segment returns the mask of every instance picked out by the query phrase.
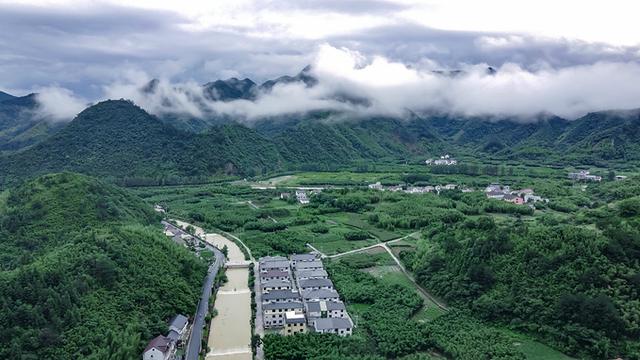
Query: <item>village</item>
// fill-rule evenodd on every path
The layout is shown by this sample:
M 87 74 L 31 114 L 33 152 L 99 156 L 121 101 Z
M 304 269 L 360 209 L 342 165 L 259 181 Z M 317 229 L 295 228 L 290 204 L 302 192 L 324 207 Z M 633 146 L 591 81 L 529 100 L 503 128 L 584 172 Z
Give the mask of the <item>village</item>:
M 264 328 L 274 330 L 285 336 L 311 331 L 319 333 L 331 333 L 343 336 L 351 335 L 354 325 L 338 293 L 324 268 L 322 261 L 314 254 L 294 254 L 288 258 L 281 256 L 264 257 L 259 259 L 260 303 Z

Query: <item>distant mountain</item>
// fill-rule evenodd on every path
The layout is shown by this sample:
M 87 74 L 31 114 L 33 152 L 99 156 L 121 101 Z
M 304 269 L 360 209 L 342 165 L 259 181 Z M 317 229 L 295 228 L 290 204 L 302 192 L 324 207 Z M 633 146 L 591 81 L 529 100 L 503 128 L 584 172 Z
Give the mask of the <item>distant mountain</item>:
M 9 94 L 4 92 L 0 91 L 0 102 L 11 99 L 15 98 L 15 96 Z
M 240 80 L 236 78 L 232 78 L 225 80 L 219 80 L 202 85 L 205 97 L 213 101 L 226 101 L 243 99 L 248 100 L 252 100 L 256 98 L 256 84 L 251 80 L 247 78 Z
M 307 65 L 306 67 L 295 76 L 291 77 L 286 75 L 273 80 L 269 80 L 260 85 L 259 89 L 263 91 L 270 91 L 275 86 L 279 84 L 301 83 L 308 87 L 313 87 L 318 83 L 318 79 L 312 75 L 312 69 L 311 65 Z
M 125 190 L 79 174 L 63 173 L 43 176 L 7 192 L 0 201 L 0 251 L 2 255 L 0 285 L 0 323 L 12 325 L 0 327 L 0 359 L 107 359 L 116 354 L 123 359 L 138 358 L 147 340 L 158 334 L 167 332 L 167 320 L 178 313 L 189 314 L 196 306 L 207 265 L 163 235 L 158 223 L 159 219 L 148 204 Z

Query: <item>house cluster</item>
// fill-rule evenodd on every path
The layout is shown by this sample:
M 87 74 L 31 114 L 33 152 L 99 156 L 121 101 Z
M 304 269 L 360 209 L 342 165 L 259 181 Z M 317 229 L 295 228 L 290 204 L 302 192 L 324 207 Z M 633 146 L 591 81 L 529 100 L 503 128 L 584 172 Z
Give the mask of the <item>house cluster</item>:
M 426 165 L 443 165 L 448 166 L 457 164 L 457 160 L 449 155 L 450 154 L 446 154 L 437 159 L 428 159 L 425 161 Z
M 595 181 L 599 182 L 603 179 L 601 178 L 603 177 L 595 175 L 591 175 L 589 171 L 583 170 L 582 170 L 578 172 L 572 172 L 568 174 L 569 179 L 581 181 Z
M 160 335 L 151 340 L 146 347 L 142 355 L 143 360 L 166 360 L 173 359 L 178 348 L 183 346 L 183 344 L 187 337 L 187 332 L 188 318 L 183 315 L 175 315 L 169 323 L 169 330 L 166 336 Z
M 369 189 L 382 191 L 403 192 L 411 194 L 424 193 L 439 193 L 444 190 L 455 190 L 458 186 L 454 184 L 439 185 L 433 186 L 407 186 L 406 188 L 401 185 L 387 186 L 382 185 L 380 182 L 375 182 L 377 183 L 367 185 Z
M 511 190 L 509 186 L 502 186 L 498 184 L 491 184 L 485 188 L 485 193 L 488 198 L 501 200 L 519 205 L 530 203 L 528 204 L 534 203 L 540 201 L 548 202 L 549 200 L 540 196 L 534 194 L 534 189 L 529 189 Z
M 264 329 L 279 329 L 281 334 L 288 335 L 310 331 L 321 333 L 333 333 L 342 336 L 351 335 L 354 325 L 346 309 L 345 305 L 341 300 L 321 262 L 315 254 L 294 254 L 288 258 L 280 256 L 264 257 L 259 259 L 259 276 Z
M 169 237 L 177 243 L 182 245 L 196 247 L 201 244 L 197 238 L 176 226 L 166 221 L 161 221 L 164 228 L 164 234 Z

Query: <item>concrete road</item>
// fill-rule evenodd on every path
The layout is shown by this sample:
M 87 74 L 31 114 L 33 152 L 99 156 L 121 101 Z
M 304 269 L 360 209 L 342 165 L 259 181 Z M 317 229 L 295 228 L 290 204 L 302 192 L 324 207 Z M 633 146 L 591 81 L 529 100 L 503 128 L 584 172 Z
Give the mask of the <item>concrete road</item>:
M 215 248 L 215 262 L 209 266 L 208 273 L 203 285 L 201 297 L 199 301 L 186 351 L 185 358 L 187 360 L 197 360 L 201 349 L 203 330 L 205 318 L 208 312 L 208 306 L 214 280 L 220 268 L 224 262 L 224 255 Z

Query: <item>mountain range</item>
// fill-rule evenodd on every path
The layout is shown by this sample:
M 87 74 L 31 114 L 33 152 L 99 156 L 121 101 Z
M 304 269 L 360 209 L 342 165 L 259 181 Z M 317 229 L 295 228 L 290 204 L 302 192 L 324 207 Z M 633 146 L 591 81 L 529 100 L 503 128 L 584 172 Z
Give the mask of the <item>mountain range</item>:
M 322 169 L 364 161 L 417 161 L 427 156 L 437 156 L 444 152 L 494 160 L 538 162 L 563 166 L 569 165 L 626 166 L 640 161 L 640 110 L 592 112 L 578 119 L 569 120 L 547 115 L 526 122 L 506 117 L 466 117 L 447 114 L 410 114 L 401 118 L 378 116 L 364 116 L 334 111 L 317 111 L 259 119 L 247 126 L 237 122 L 233 118 L 197 119 L 173 116 L 154 116 L 127 100 L 109 100 L 90 106 L 68 123 L 49 121 L 38 116 L 36 94 L 18 97 L 0 92 L 0 184 L 8 184 L 42 174 L 67 170 L 113 178 L 206 177 L 219 174 L 252 175 L 278 170 L 309 168 Z M 310 87 L 317 83 L 308 67 L 295 76 L 286 76 L 258 85 L 250 79 L 232 79 L 214 81 L 203 85 L 203 91 L 211 101 L 251 100 L 280 83 L 298 82 Z M 156 91 L 158 83 L 155 79 L 140 90 L 150 93 Z

